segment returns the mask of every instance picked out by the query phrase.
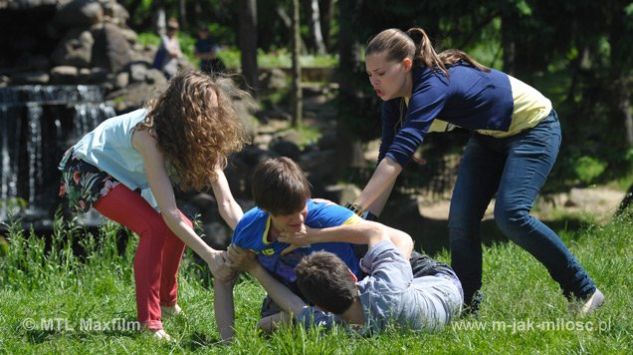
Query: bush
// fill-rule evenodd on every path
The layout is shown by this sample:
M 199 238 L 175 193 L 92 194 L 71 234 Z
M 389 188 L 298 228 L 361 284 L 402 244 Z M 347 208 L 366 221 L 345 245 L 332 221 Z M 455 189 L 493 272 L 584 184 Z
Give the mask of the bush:
M 588 184 L 591 183 L 601 175 L 605 170 L 608 164 L 597 159 L 589 156 L 581 156 L 575 163 L 574 169 L 578 178 L 584 183 Z

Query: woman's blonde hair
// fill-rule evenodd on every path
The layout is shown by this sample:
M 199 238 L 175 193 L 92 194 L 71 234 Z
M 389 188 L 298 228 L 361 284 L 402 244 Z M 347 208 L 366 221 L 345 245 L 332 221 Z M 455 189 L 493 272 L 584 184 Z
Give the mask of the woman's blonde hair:
M 464 62 L 482 71 L 488 72 L 490 69 L 482 65 L 463 51 L 450 49 L 437 54 L 426 32 L 420 28 L 412 28 L 404 32 L 398 29 L 393 28 L 384 30 L 371 39 L 367 46 L 365 54 L 367 56 L 374 53 L 387 53 L 387 59 L 393 61 L 401 61 L 407 58 L 413 59 L 413 65 L 422 65 L 434 69 L 440 70 L 448 77 L 447 66 L 453 65 L 460 61 Z
M 230 79 L 221 77 L 213 78 L 201 72 L 191 71 L 178 74 L 172 78 L 165 92 L 149 103 L 147 118 L 140 124 L 139 129 L 147 128 L 157 138 L 159 148 L 165 157 L 167 165 L 177 176 L 179 186 L 184 190 L 208 188 L 217 177 L 213 169 L 217 167 L 222 168 L 226 167 L 228 155 L 241 149 L 246 140 L 245 130 L 234 108 L 232 99 L 247 97 L 247 93 L 237 88 Z M 214 95 L 217 99 L 217 106 L 212 99 Z

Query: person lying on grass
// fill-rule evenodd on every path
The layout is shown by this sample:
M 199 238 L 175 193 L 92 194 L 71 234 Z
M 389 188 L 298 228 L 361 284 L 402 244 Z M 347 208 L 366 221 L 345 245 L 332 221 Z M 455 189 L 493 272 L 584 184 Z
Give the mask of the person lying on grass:
M 228 253 L 227 267 L 241 264 L 240 258 L 236 256 L 235 251 L 241 248 L 256 254 L 259 262 L 270 274 L 295 293 L 300 296 L 300 292 L 296 285 L 295 267 L 302 258 L 314 251 L 325 250 L 333 253 L 343 260 L 346 266 L 360 278 L 363 274 L 359 266 L 359 256 L 364 253 L 349 242 L 342 243 L 337 240 L 326 240 L 301 247 L 293 247 L 278 240 L 282 233 L 292 233 L 299 232 L 307 226 L 314 228 L 356 226 L 359 235 L 372 233 L 376 227 L 357 216 L 348 209 L 324 200 L 311 199 L 310 185 L 300 167 L 290 159 L 283 157 L 266 160 L 257 166 L 251 180 L 251 186 L 256 207 L 246 212 L 236 227 Z M 224 309 L 229 311 L 216 314 L 216 321 L 222 338 L 227 340 L 233 337 L 233 281 L 216 280 L 214 284 L 216 309 Z M 259 327 L 266 332 L 274 329 L 274 323 L 288 319 L 275 303 L 267 297 L 263 302 Z M 384 231 L 401 250 L 402 254 L 409 258 L 413 247 L 412 239 L 404 232 L 380 225 L 380 229 Z
M 237 254 L 242 262 L 239 267 L 257 279 L 276 303 L 301 324 L 307 327 L 314 325 L 330 328 L 335 324 L 342 324 L 365 335 L 372 335 L 392 325 L 415 330 L 433 331 L 442 328 L 460 314 L 463 303 L 463 293 L 460 282 L 450 267 L 434 261 L 427 256 L 420 256 L 417 262 L 409 262 L 395 246 L 384 229 L 375 228 L 373 234 L 360 233 L 360 226 L 345 226 L 349 233 L 347 239 L 367 243 L 370 248 L 359 264 L 367 276 L 359 281 L 342 260 L 335 255 L 325 251 L 317 251 L 303 258 L 295 268 L 298 288 L 312 306 L 275 279 L 256 261 L 253 254 L 245 250 L 233 249 L 231 254 Z M 302 233 L 284 240 L 301 240 L 301 244 L 326 240 L 340 232 L 341 226 Z M 371 225 L 381 225 L 374 222 L 366 222 Z

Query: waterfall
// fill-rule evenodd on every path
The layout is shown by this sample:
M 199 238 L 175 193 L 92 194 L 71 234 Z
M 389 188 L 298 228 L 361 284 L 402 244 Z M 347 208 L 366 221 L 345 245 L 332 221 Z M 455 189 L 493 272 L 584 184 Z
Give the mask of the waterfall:
M 51 218 L 59 201 L 57 194 L 60 177 L 57 165 L 64 151 L 80 137 L 98 125 L 102 121 L 115 115 L 113 108 L 107 103 L 103 103 L 103 93 L 101 87 L 88 85 L 67 86 L 17 86 L 0 88 L 0 163 L 2 170 L 0 177 L 0 221 L 6 221 L 9 215 L 17 214 L 26 221 L 39 221 Z

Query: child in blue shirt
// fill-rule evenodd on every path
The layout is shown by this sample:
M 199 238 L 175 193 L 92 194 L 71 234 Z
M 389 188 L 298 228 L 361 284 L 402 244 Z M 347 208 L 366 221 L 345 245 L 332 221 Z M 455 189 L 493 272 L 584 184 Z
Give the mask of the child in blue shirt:
M 283 157 L 265 161 L 256 168 L 252 181 L 253 198 L 257 206 L 246 213 L 236 227 L 232 243 L 228 251 L 228 265 L 238 270 L 248 255 L 254 255 L 261 264 L 270 274 L 287 287 L 298 293 L 294 269 L 303 257 L 315 251 L 328 251 L 338 256 L 357 277 L 363 276 L 359 266 L 359 259 L 352 244 L 335 240 L 325 240 L 321 242 L 297 247 L 280 241 L 284 234 L 301 232 L 308 228 L 342 227 L 355 226 L 361 236 L 370 232 L 373 224 L 362 219 L 348 209 L 329 202 L 310 199 L 310 186 L 302 171 L 292 160 Z M 273 330 L 277 322 L 288 320 L 288 314 L 283 313 L 276 305 L 267 300 L 262 310 L 262 319 L 259 325 L 263 330 Z M 406 233 L 380 225 L 407 258 L 410 257 L 413 246 L 411 239 Z M 221 302 L 222 307 L 232 307 L 232 282 L 224 282 L 221 293 L 216 286 L 215 303 Z M 232 328 L 233 318 L 232 313 L 228 317 L 216 316 L 222 339 L 229 339 L 233 336 Z

